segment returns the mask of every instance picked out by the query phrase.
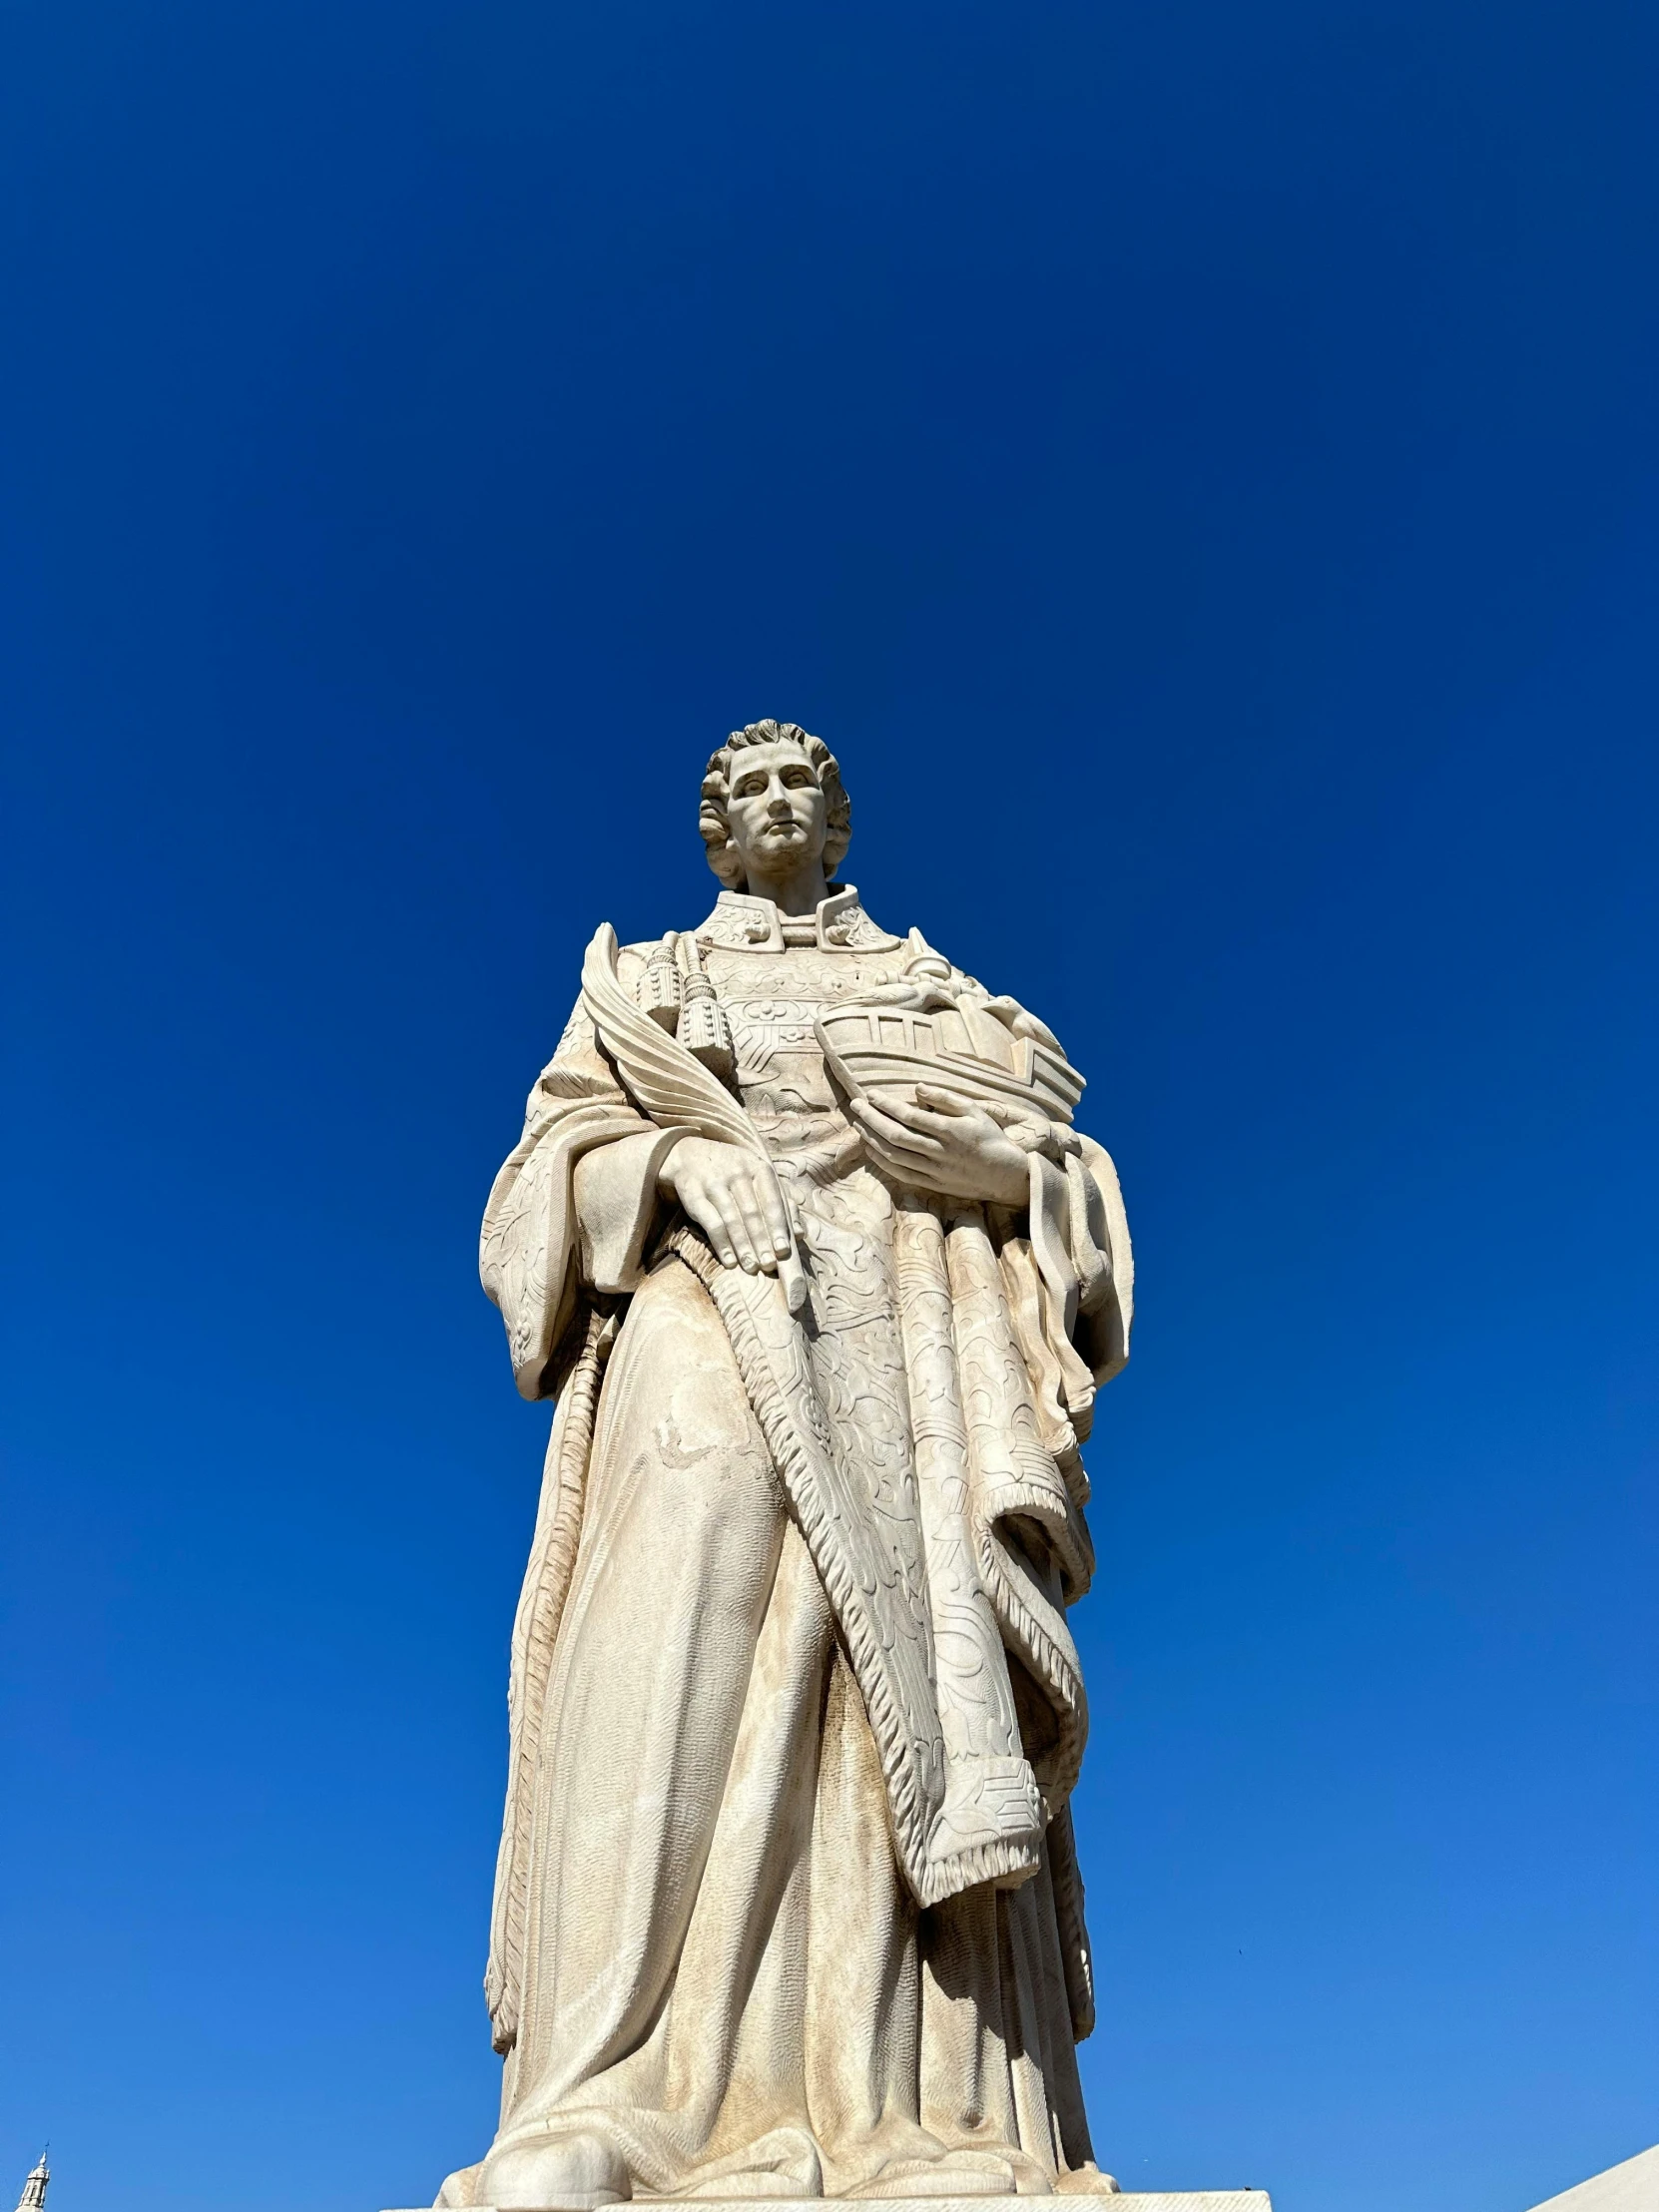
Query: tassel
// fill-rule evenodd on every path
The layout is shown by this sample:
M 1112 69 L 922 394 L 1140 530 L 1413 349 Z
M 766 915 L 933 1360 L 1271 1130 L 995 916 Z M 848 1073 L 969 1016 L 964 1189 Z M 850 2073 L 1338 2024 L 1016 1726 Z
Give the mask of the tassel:
M 675 937 L 671 931 L 648 955 L 639 993 L 639 1007 L 666 1031 L 674 1034 L 681 1014 L 682 988 L 679 967 L 675 953 Z
M 677 1030 L 678 1040 L 708 1071 L 729 1087 L 735 1085 L 736 1055 L 727 1018 L 702 963 L 694 940 L 688 937 L 683 940 L 688 964 L 680 986 L 681 999 Z

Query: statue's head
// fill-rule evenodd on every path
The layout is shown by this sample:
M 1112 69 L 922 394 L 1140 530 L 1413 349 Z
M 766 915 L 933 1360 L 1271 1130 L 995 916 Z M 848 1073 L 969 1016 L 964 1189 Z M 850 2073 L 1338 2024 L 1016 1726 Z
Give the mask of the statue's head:
M 821 740 L 792 723 L 767 719 L 734 732 L 710 759 L 702 787 L 700 826 L 711 867 L 729 889 L 759 888 L 821 860 L 827 877 L 832 877 L 850 842 L 850 809 L 834 758 Z

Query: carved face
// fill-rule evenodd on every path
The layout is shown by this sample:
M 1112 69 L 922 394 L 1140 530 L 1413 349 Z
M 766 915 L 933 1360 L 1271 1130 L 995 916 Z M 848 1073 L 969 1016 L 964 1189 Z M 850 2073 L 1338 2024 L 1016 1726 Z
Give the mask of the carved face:
M 752 746 L 734 755 L 726 806 L 729 834 L 751 885 L 780 880 L 823 857 L 827 826 L 826 800 L 812 765 L 793 743 Z

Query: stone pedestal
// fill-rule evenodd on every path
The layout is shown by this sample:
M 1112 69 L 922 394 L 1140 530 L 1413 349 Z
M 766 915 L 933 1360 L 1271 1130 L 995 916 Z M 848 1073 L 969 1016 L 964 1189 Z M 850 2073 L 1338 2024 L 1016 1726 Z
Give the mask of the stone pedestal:
M 1123 2193 L 1102 2197 L 1058 2197 L 1047 2200 L 1057 2211 L 1082 2212 L 1083 2205 L 1110 2207 L 1112 2212 L 1272 2212 L 1271 2198 L 1265 2190 L 1244 2189 L 1185 2193 Z M 930 2198 L 922 2199 L 885 2199 L 855 2200 L 883 2212 L 1032 2212 L 1039 2200 L 1018 2197 Z M 635 2199 L 636 2204 L 682 2203 L 688 2212 L 807 2212 L 802 2199 L 778 2200 L 747 2198 L 739 2200 L 697 2199 L 665 2200 Z M 515 2212 L 512 2207 L 476 2207 L 473 2212 Z M 815 2200 L 827 2212 L 839 2200 Z

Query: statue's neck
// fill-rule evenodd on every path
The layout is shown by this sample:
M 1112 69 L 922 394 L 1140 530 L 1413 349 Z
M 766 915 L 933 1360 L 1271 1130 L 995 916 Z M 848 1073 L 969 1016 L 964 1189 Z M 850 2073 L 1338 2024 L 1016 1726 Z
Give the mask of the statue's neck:
M 747 879 L 745 887 L 749 895 L 768 899 L 786 916 L 811 916 L 830 894 L 822 861 L 814 861 L 787 877 L 764 881 L 751 874 Z

